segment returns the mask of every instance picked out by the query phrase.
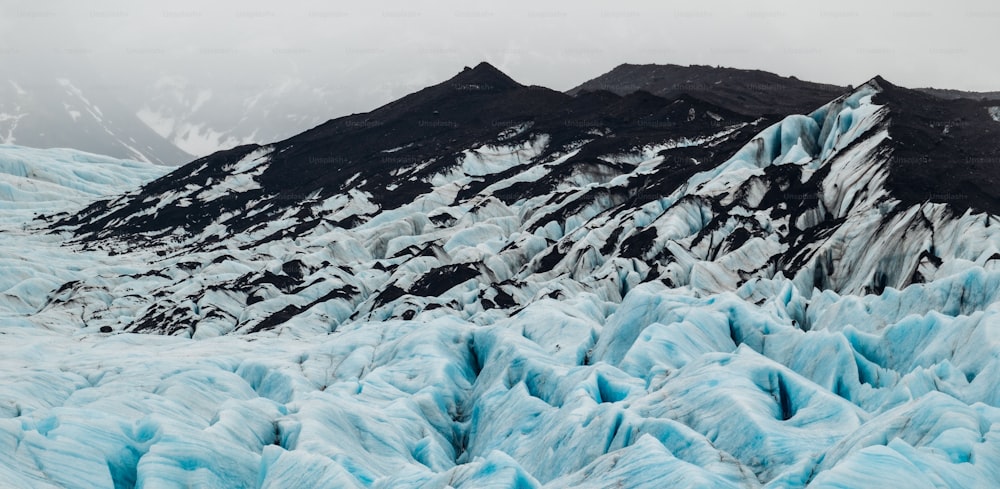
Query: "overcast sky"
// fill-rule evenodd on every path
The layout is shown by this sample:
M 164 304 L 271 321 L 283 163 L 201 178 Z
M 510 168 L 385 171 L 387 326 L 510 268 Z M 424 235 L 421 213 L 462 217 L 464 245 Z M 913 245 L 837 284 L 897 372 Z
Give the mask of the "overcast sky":
M 565 90 L 623 63 L 707 64 L 762 69 L 809 80 L 841 84 L 858 84 L 877 74 L 904 86 L 930 86 L 982 91 L 1000 90 L 1000 63 L 996 62 L 1000 38 L 1000 6 L 994 1 L 844 1 L 832 2 L 712 0 L 678 2 L 621 0 L 613 2 L 519 0 L 471 1 L 388 1 L 348 2 L 289 0 L 282 2 L 197 0 L 137 1 L 0 0 L 0 60 L 4 72 L 26 73 L 56 71 L 77 78 L 98 75 L 123 91 L 165 76 L 180 76 L 214 90 L 249 90 L 292 77 L 325 87 L 354 87 L 330 115 L 364 111 L 429 84 L 436 83 L 481 60 L 489 61 L 521 82 Z

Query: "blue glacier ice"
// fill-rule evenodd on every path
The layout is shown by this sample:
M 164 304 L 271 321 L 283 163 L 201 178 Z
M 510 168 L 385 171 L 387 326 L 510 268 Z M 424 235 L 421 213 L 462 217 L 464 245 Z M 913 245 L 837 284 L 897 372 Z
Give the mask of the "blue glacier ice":
M 878 296 L 836 298 L 826 294 L 806 300 L 786 282 L 786 293 L 757 306 L 731 293 L 699 299 L 655 283 L 639 285 L 609 316 L 574 320 L 542 300 L 520 314 L 484 327 L 449 319 L 361 324 L 307 342 L 271 335 L 198 340 L 125 334 L 76 336 L 7 327 L 2 355 L 0 443 L 7 447 L 0 470 L 25 487 L 416 487 L 602 487 L 622 481 L 625 487 L 659 487 L 666 483 L 690 487 L 869 487 L 913 479 L 916 487 L 986 487 L 1000 479 L 1000 411 L 995 390 L 1000 355 L 995 306 L 968 303 L 968 314 L 900 314 L 899 295 L 927 305 L 948 296 L 952 283 L 931 284 Z M 566 326 L 533 339 L 529 331 L 540 321 Z M 815 303 L 843 313 L 808 319 Z M 566 346 L 568 354 L 549 349 L 553 342 Z

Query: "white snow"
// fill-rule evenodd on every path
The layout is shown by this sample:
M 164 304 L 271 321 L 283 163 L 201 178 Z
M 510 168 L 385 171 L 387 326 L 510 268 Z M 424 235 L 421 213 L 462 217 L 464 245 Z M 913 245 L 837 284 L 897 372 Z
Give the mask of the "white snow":
M 222 149 L 255 142 L 255 135 L 239 138 L 214 130 L 205 123 L 197 123 L 178 121 L 173 118 L 164 115 L 148 107 L 144 106 L 136 112 L 136 116 L 158 134 L 186 152 L 195 155 L 206 155 Z M 199 105 L 207 101 L 210 97 L 200 97 L 194 104 Z
M 99 122 L 103 122 L 103 113 L 99 107 L 90 102 L 83 94 L 82 90 L 77 87 L 68 79 L 57 79 L 57 82 L 70 94 L 76 97 L 79 101 L 83 103 L 85 109 L 93 118 Z
M 15 133 L 21 118 L 28 114 L 22 113 L 17 113 L 13 114 L 5 113 L 0 113 L 0 123 L 5 130 L 6 134 L 0 135 L 0 143 L 10 145 L 15 143 L 16 141 Z M 16 108 L 20 111 L 20 106 Z

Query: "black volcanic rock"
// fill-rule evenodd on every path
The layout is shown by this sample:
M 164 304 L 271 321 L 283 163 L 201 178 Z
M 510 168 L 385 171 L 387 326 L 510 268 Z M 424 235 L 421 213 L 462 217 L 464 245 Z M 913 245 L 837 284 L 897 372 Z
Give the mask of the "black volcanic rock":
M 1000 123 L 990 116 L 987 108 L 997 104 L 988 100 L 958 99 L 946 99 L 894 85 L 878 76 L 871 81 L 882 90 L 872 99 L 875 103 L 888 105 L 890 109 L 889 134 L 891 138 L 892 161 L 887 186 L 894 196 L 908 203 L 931 202 L 947 203 L 958 213 L 970 208 L 1000 215 Z
M 446 82 L 422 90 L 367 113 L 337 119 L 275 145 L 280 158 L 261 176 L 262 186 L 280 195 L 300 195 L 322 189 L 326 194 L 344 190 L 344 183 L 356 174 L 360 176 L 359 190 L 371 192 L 383 208 L 394 208 L 410 201 L 428 188 L 421 177 L 433 174 L 455 163 L 455 156 L 465 148 L 491 141 L 502 129 L 533 120 L 535 115 L 559 108 L 569 97 L 558 92 L 538 87 L 525 87 L 515 82 L 492 66 L 483 63 L 474 68 L 465 70 Z M 408 180 L 391 192 L 385 191 L 384 173 L 429 161 L 414 181 Z
M 461 72 L 450 80 L 451 88 L 458 90 L 491 91 L 489 90 L 502 91 L 523 88 L 523 86 L 495 67 L 486 62 L 481 62 L 476 67 L 472 68 L 467 67 Z
M 842 94 L 848 88 L 832 85 L 803 81 L 793 77 L 784 77 L 764 71 L 694 65 L 690 66 L 648 64 L 644 65 L 622 64 L 605 74 L 581 84 L 567 92 L 572 95 L 598 90 L 605 90 L 623 95 L 642 90 L 670 99 L 686 94 L 692 95 L 711 103 L 745 115 L 808 113 Z

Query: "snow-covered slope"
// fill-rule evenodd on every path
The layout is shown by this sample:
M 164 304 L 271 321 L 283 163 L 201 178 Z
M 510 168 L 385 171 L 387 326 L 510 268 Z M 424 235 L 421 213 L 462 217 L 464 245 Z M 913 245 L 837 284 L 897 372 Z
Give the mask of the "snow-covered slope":
M 991 487 L 1000 483 L 1000 431 L 999 229 L 985 161 L 970 160 L 966 174 L 943 176 L 937 152 L 916 167 L 913 152 L 926 140 L 974 160 L 995 149 L 987 136 L 996 124 L 982 107 L 921 97 L 877 78 L 809 113 L 776 119 L 746 117 L 691 97 L 668 100 L 640 93 L 622 97 L 600 91 L 574 97 L 517 83 L 486 64 L 369 113 L 336 120 L 287 141 L 215 153 L 133 190 L 42 221 L 5 225 L 0 242 L 37 251 L 10 259 L 0 309 L 0 405 L 3 478 L 23 487 L 588 487 Z M 950 127 L 930 116 L 955 110 L 976 115 Z M 946 191 L 924 194 L 929 177 Z M 981 182 L 957 194 L 973 174 Z
M 42 148 L 71 148 L 133 160 L 145 161 L 168 165 L 180 165 L 192 157 L 147 127 L 134 113 L 115 98 L 115 88 L 98 84 L 94 87 L 66 78 L 34 74 L 21 77 L 0 80 L 0 143 Z
M 69 149 L 38 149 L 0 143 L 0 207 L 3 211 L 3 222 L 25 223 L 37 215 L 77 210 L 95 199 L 119 193 L 124 189 L 133 188 L 168 173 L 169 168 L 142 162 L 115 159 L 110 157 Z

